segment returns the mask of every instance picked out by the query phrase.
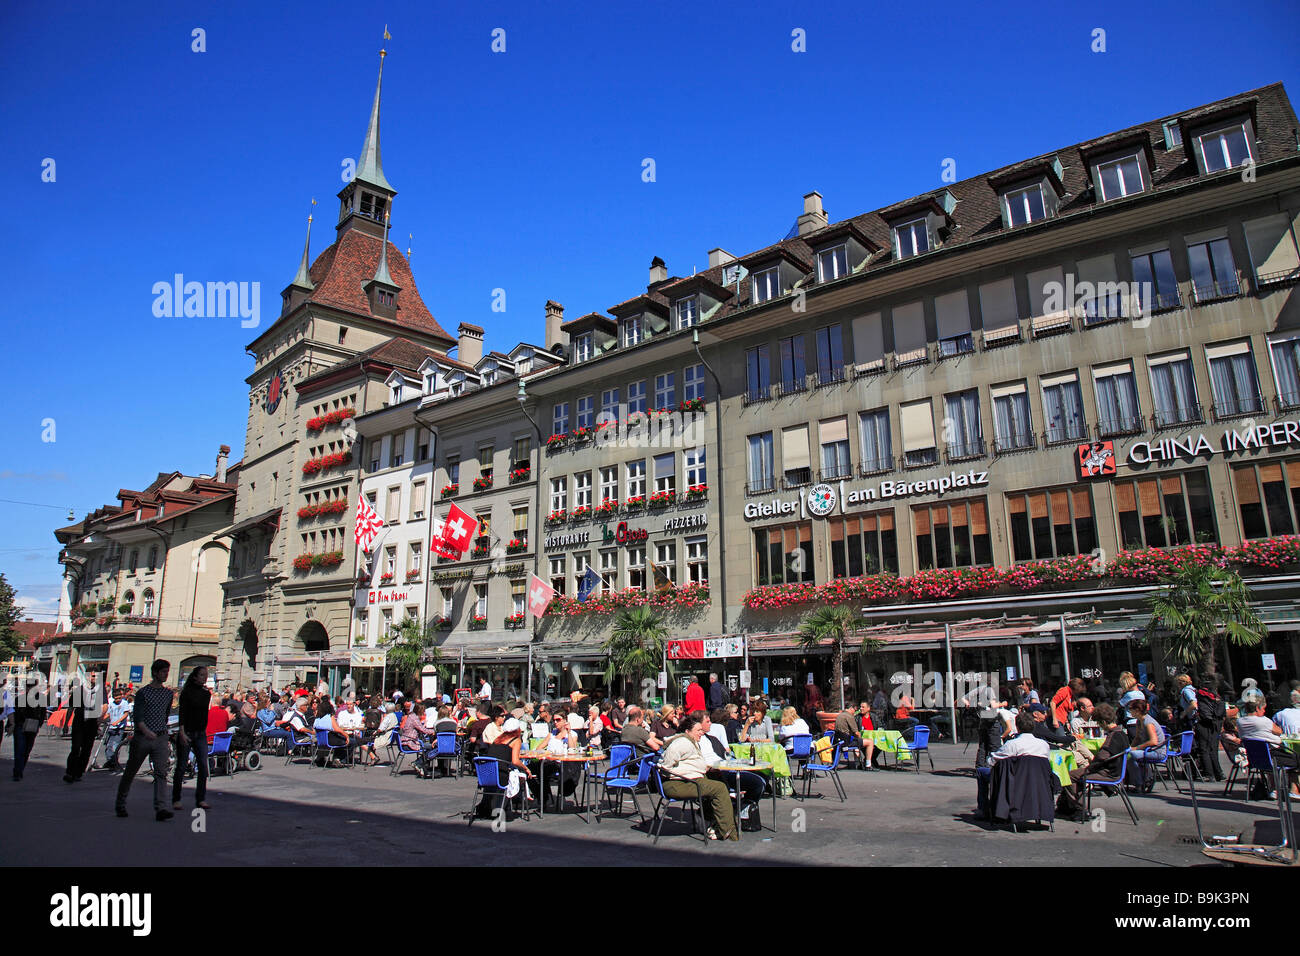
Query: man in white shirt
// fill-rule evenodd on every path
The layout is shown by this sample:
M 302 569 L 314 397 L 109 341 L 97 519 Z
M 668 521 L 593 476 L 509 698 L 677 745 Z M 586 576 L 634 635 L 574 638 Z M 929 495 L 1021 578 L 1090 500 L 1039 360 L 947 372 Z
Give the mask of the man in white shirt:
M 1286 736 L 1300 736 L 1300 690 L 1293 690 L 1290 694 L 1290 706 L 1276 711 L 1273 718 L 1274 722 Z
M 1024 755 L 1032 755 L 1050 759 L 1050 748 L 1047 742 L 1034 735 L 1035 723 L 1033 716 L 1027 712 L 1021 712 L 1016 719 L 1016 733 L 1004 741 L 1001 747 L 989 756 L 990 766 L 996 761 Z
M 486 703 L 491 701 L 492 697 L 492 687 L 486 679 L 480 678 L 480 685 L 477 697 L 478 700 Z
M 336 715 L 337 724 L 351 736 L 359 736 L 364 727 L 364 715 L 357 709 L 355 700 L 348 700 L 344 709 L 339 710 Z
M 117 755 L 125 739 L 127 719 L 131 712 L 132 705 L 124 700 L 124 688 L 120 686 L 114 689 L 112 701 L 107 705 L 106 714 L 107 723 L 103 741 L 104 758 L 103 769 L 107 769 L 115 773 L 121 770 Z

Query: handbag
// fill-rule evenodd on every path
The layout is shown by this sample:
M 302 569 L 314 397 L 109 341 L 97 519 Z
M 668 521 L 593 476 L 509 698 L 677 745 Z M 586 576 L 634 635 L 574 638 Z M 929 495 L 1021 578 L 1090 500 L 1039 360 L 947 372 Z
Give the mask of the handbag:
M 38 718 L 28 718 L 22 721 L 22 731 L 25 733 L 34 734 L 39 732 L 40 722 Z

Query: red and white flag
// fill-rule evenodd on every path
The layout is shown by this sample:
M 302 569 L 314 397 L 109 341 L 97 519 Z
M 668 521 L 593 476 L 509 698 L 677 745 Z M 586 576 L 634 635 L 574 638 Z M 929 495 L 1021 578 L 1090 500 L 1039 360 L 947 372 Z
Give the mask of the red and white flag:
M 547 584 L 534 573 L 530 578 L 527 600 L 528 610 L 536 617 L 540 617 L 545 611 L 556 592 L 554 588 Z
M 459 555 L 469 550 L 479 522 L 454 504 L 452 504 L 447 516 L 444 520 L 441 538 L 444 545 L 454 549 Z
M 382 521 L 363 495 L 361 495 L 359 503 L 355 526 L 355 541 L 365 551 L 369 551 L 370 547 L 383 525 Z
M 433 553 L 438 557 L 451 560 L 456 560 L 462 555 L 455 548 L 445 543 L 443 538 L 445 522 L 434 514 L 432 518 L 432 528 L 430 545 Z

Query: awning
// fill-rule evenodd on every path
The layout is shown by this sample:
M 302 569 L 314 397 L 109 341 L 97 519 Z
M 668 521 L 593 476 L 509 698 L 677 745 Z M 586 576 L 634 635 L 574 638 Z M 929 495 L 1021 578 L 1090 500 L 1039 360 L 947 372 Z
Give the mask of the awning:
M 214 534 L 214 537 L 221 537 L 233 535 L 274 519 L 277 527 L 281 508 L 273 509 L 220 530 Z

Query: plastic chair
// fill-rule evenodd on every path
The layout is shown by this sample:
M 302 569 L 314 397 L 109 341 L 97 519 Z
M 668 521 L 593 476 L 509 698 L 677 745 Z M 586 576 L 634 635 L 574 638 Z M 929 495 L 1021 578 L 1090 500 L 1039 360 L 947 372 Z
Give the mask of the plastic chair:
M 590 778 L 602 785 L 602 792 L 596 803 L 596 820 L 600 823 L 602 803 L 611 800 L 611 792 L 618 792 L 618 805 L 614 815 L 621 816 L 623 793 L 631 793 L 635 809 L 644 822 L 644 816 L 636 796 L 638 786 L 648 783 L 651 762 L 648 756 L 635 757 L 635 748 L 630 745 L 617 745 L 611 749 L 611 766 L 604 771 L 593 771 Z
M 323 758 L 321 764 L 322 769 L 328 768 L 329 764 L 333 758 L 335 750 L 347 748 L 337 747 L 329 742 L 329 730 L 315 729 L 315 748 L 313 752 L 313 762 L 318 758 Z
M 505 766 L 500 759 L 489 757 L 474 757 L 473 762 L 476 779 L 476 785 L 470 810 L 468 816 L 468 824 L 471 825 L 477 817 L 477 808 L 481 799 L 485 796 L 492 797 L 498 809 L 504 810 L 509 799 L 505 788 L 500 783 L 500 768 Z M 527 804 L 524 798 L 528 787 L 521 785 L 517 795 L 521 815 L 527 820 Z
M 286 740 L 286 766 L 292 763 L 294 759 L 304 755 L 300 751 L 307 750 L 306 756 L 310 757 L 314 756 L 314 750 L 316 743 L 314 736 L 307 735 L 299 736 L 292 728 L 288 728 L 289 736 Z
M 1122 756 L 1118 780 L 1111 780 L 1107 778 L 1085 777 L 1083 795 L 1085 803 L 1085 813 L 1091 818 L 1091 796 L 1094 790 L 1100 790 L 1105 796 L 1108 788 L 1117 792 L 1130 816 L 1134 825 L 1138 825 L 1138 817 L 1125 788 L 1125 780 L 1127 773 L 1127 766 L 1131 751 L 1126 750 Z
M 910 744 L 905 741 L 900 741 L 900 754 L 896 756 L 896 763 L 903 750 L 910 753 L 917 772 L 920 773 L 919 756 L 924 754 L 931 765 L 931 771 L 934 772 L 934 765 L 928 747 L 931 730 L 929 726 L 918 723 L 914 729 L 913 740 Z
M 208 751 L 209 772 L 215 775 L 217 762 L 220 761 L 224 766 L 226 775 L 233 776 L 234 769 L 231 757 L 231 742 L 234 736 L 233 730 L 215 734 Z
M 1274 788 L 1275 779 L 1273 758 L 1268 741 L 1243 738 L 1242 745 L 1246 753 L 1247 767 L 1245 776 L 1246 798 L 1249 803 L 1252 798 L 1252 782 L 1257 778 L 1270 793 Z M 1235 785 L 1239 768 L 1234 761 L 1224 793 L 1228 795 L 1230 788 Z
M 802 777 L 802 765 L 808 761 L 811 754 L 812 734 L 795 734 L 786 738 L 792 745 L 787 757 L 793 766 L 792 775 Z
M 1197 779 L 1203 779 L 1193 753 L 1195 731 L 1188 730 L 1178 734 L 1179 746 L 1177 751 L 1170 749 L 1169 756 L 1172 771 L 1176 773 L 1186 773 L 1189 766 L 1196 775 Z
M 1170 745 L 1172 740 L 1166 730 L 1164 742 L 1155 749 L 1144 750 L 1135 754 L 1136 760 L 1142 767 L 1144 771 L 1149 770 L 1153 774 L 1152 789 L 1156 780 L 1163 783 L 1166 790 L 1168 789 L 1168 777 L 1172 777 L 1169 760 L 1171 756 Z M 1175 777 L 1175 786 L 1177 782 Z
M 755 800 L 756 804 L 766 798 L 771 798 L 772 825 L 761 828 L 776 833 L 776 794 L 775 778 L 753 771 L 743 770 L 735 771 L 736 779 L 736 786 L 729 788 L 733 802 L 738 802 L 738 790 L 743 791 L 742 782 L 754 777 L 761 783 L 762 787 Z M 741 820 L 738 813 L 736 820 L 737 827 L 741 827 Z
M 449 761 L 458 763 L 461 749 L 459 745 L 457 734 L 453 731 L 446 731 L 435 734 L 435 746 L 428 753 L 427 759 L 432 759 L 438 762 Z M 448 772 L 446 776 L 451 776 L 452 772 Z
M 803 799 L 809 798 L 812 781 L 821 776 L 828 776 L 832 781 L 840 799 L 843 803 L 847 798 L 838 770 L 841 757 L 841 744 L 837 743 L 833 747 L 831 762 L 827 764 L 822 764 L 810 759 L 804 766 L 804 786 Z
M 657 760 L 652 763 L 650 774 L 651 792 L 659 797 L 648 830 L 653 837 L 653 843 L 657 844 L 666 817 L 665 806 L 669 809 L 675 804 L 680 804 L 689 810 L 692 836 L 702 832 L 697 828 L 696 817 L 696 808 L 700 809 L 700 817 L 703 817 L 702 798 L 697 781 L 682 781 L 695 783 L 697 790 L 696 796 L 674 797 L 666 794 L 663 787 L 664 779 L 679 779 L 663 769 Z M 703 841 L 706 846 L 709 842 L 707 834 L 703 834 Z
M 398 776 L 401 771 L 402 764 L 407 756 L 415 755 L 419 755 L 425 752 L 425 748 L 421 747 L 413 748 L 407 748 L 403 743 L 398 729 L 394 729 L 394 736 L 396 744 L 396 757 L 390 770 L 390 776 Z

